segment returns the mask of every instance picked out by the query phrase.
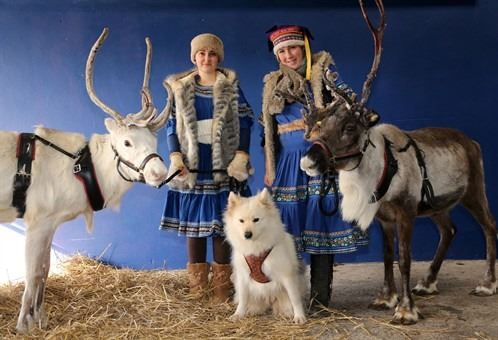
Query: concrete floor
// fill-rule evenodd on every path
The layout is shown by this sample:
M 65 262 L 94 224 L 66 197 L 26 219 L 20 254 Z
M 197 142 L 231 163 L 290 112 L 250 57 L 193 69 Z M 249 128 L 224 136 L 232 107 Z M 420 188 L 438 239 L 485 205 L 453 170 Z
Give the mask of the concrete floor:
M 344 333 L 348 334 L 347 339 L 494 339 L 498 339 L 498 295 L 487 297 L 477 297 L 469 294 L 483 276 L 486 266 L 484 261 L 477 261 L 447 260 L 443 264 L 438 280 L 438 287 L 441 294 L 424 297 L 415 297 L 416 304 L 425 318 L 414 325 L 408 326 L 391 325 L 389 322 L 394 310 L 376 311 L 367 308 L 382 286 L 383 280 L 383 263 L 376 263 L 339 265 L 335 267 L 331 309 L 340 315 L 344 312 L 344 318 L 333 325 L 324 325 L 330 329 L 323 334 L 322 338 L 344 338 Z M 429 266 L 429 262 L 412 262 L 412 288 L 424 274 Z M 396 264 L 395 268 L 396 282 L 399 289 L 399 272 Z
M 323 322 L 317 330 L 317 338 L 324 339 L 475 339 L 498 339 L 498 295 L 487 297 L 477 297 L 469 294 L 483 276 L 485 269 L 485 261 L 446 260 L 443 265 L 439 276 L 438 285 L 440 294 L 426 297 L 415 297 L 416 304 L 425 318 L 414 325 L 408 326 L 390 325 L 393 310 L 380 311 L 368 309 L 369 303 L 373 301 L 383 282 L 383 263 L 348 264 L 336 266 L 334 272 L 333 292 L 331 309 L 334 317 L 334 322 Z M 21 281 L 24 276 L 24 236 L 8 228 L 0 228 L 0 284 Z M 429 266 L 429 262 L 412 262 L 412 288 L 424 274 Z M 52 250 L 52 270 L 56 269 L 58 264 L 64 257 Z M 395 269 L 396 282 L 399 288 L 399 272 L 396 264 Z

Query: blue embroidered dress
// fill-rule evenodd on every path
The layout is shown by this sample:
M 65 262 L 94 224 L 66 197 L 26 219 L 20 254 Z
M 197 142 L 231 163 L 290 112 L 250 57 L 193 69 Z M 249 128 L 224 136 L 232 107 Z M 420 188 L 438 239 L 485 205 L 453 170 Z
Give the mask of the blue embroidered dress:
M 168 189 L 164 211 L 161 221 L 160 228 L 178 230 L 178 234 L 193 237 L 224 236 L 222 214 L 226 206 L 230 189 L 228 180 L 218 183 L 213 182 L 212 169 L 212 151 L 211 144 L 201 142 L 210 140 L 210 135 L 205 138 L 200 137 L 198 145 L 199 159 L 197 181 L 194 189 Z M 213 118 L 213 87 L 195 84 L 195 107 L 200 135 L 208 129 L 210 133 L 210 124 L 207 124 L 208 128 L 204 130 L 201 126 Z M 239 150 L 249 151 L 250 130 L 253 123 L 252 110 L 246 100 L 243 93 L 239 87 L 238 99 L 239 105 L 240 139 Z M 172 115 L 167 123 L 166 131 L 169 139 L 176 138 L 176 118 Z M 244 196 L 250 196 L 250 191 L 247 186 L 240 194 Z M 180 150 L 173 150 L 170 143 L 170 152 Z
M 303 129 L 279 134 L 280 148 L 276 162 L 276 168 L 275 179 L 272 185 L 272 191 L 275 202 L 280 210 L 282 219 L 289 233 L 294 235 L 298 251 L 313 254 L 327 254 L 348 253 L 356 251 L 358 245 L 364 245 L 368 243 L 366 235 L 357 228 L 342 220 L 340 210 L 333 216 L 324 216 L 318 206 L 321 177 L 310 177 L 300 169 L 300 160 L 312 144 L 305 139 Z M 298 103 L 286 104 L 283 111 L 274 116 L 278 125 L 285 124 L 302 119 L 301 109 L 302 105 Z M 331 191 L 324 200 L 324 206 L 329 211 L 334 205 L 334 195 Z

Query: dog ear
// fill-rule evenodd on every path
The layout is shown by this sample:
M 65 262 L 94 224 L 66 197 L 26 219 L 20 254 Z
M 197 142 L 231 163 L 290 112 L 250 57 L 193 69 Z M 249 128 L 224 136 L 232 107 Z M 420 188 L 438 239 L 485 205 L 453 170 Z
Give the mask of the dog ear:
M 237 205 L 240 200 L 240 196 L 237 194 L 233 192 L 230 192 L 228 198 L 228 202 L 227 207 L 233 207 Z
M 258 194 L 258 198 L 261 203 L 265 205 L 269 205 L 273 204 L 273 201 L 271 196 L 267 188 L 265 188 Z

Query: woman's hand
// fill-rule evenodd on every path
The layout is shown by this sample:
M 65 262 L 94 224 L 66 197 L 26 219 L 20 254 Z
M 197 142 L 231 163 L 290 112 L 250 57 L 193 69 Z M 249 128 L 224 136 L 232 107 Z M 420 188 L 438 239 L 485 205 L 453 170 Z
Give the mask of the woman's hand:
M 181 153 L 179 152 L 172 152 L 170 155 L 170 166 L 168 174 L 168 177 L 175 173 L 176 171 L 181 170 L 181 171 L 175 178 L 176 180 L 183 181 L 186 179 L 189 172 L 183 161 L 183 157 Z
M 227 171 L 228 176 L 233 177 L 240 182 L 247 180 L 248 177 L 254 173 L 254 169 L 251 166 L 249 160 L 249 154 L 243 151 L 237 151 L 233 159 L 228 166 Z
M 264 183 L 268 188 L 272 188 L 271 187 L 273 183 L 271 182 L 270 181 L 267 175 L 265 173 L 264 178 Z

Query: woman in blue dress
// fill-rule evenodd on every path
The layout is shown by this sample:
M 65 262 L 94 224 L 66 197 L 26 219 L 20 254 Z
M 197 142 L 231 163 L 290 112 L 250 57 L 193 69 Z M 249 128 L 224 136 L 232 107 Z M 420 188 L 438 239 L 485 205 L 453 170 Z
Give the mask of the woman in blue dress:
M 293 234 L 298 251 L 310 254 L 311 293 L 313 307 L 321 305 L 328 307 L 330 300 L 334 258 L 334 254 L 355 252 L 358 245 L 367 243 L 365 237 L 360 231 L 341 219 L 340 213 L 330 217 L 323 215 L 319 208 L 320 177 L 309 177 L 300 168 L 300 159 L 312 144 L 304 138 L 304 123 L 301 111 L 302 104 L 285 98 L 277 93 L 287 93 L 304 99 L 304 91 L 311 93 L 316 106 L 320 108 L 330 102 L 332 98 L 323 81 L 324 74 L 334 80 L 337 86 L 352 96 L 352 91 L 340 78 L 337 72 L 331 55 L 324 51 L 311 55 L 309 44 L 310 32 L 304 27 L 292 25 L 274 26 L 268 33 L 269 44 L 279 63 L 279 70 L 267 74 L 264 79 L 262 118 L 264 129 L 265 175 L 265 184 L 271 188 L 274 199 L 280 210 L 283 221 L 289 233 Z M 334 193 L 329 193 L 325 198 L 325 206 L 330 207 L 334 205 Z
M 191 59 L 195 67 L 189 71 L 169 76 L 166 80 L 173 90 L 174 98 L 174 111 L 167 124 L 168 145 L 170 153 L 170 175 L 180 169 L 181 173 L 170 182 L 163 216 L 161 220 L 161 228 L 177 230 L 179 234 L 187 237 L 188 262 L 187 266 L 190 291 L 198 295 L 204 294 L 208 286 L 208 275 L 211 266 L 212 272 L 212 287 L 215 302 L 225 302 L 231 295 L 231 284 L 230 245 L 225 241 L 222 218 L 230 189 L 229 175 L 241 182 L 246 180 L 252 171 L 249 161 L 250 130 L 253 120 L 253 114 L 239 86 L 236 73 L 229 69 L 217 67 L 224 57 L 223 43 L 220 38 L 210 33 L 205 33 L 194 37 L 191 43 Z M 212 238 L 213 250 L 213 262 L 210 267 L 206 260 L 207 238 Z M 248 188 L 244 188 L 242 194 L 249 195 Z

